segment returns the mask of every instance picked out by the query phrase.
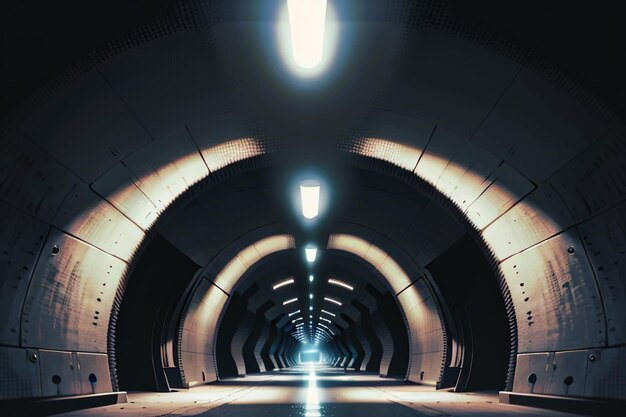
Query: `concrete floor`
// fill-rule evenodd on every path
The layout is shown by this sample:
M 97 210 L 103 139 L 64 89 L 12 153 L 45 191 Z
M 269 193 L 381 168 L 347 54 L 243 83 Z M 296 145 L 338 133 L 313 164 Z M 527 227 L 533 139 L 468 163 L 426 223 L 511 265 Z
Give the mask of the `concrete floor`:
M 396 417 L 439 416 L 459 417 L 480 416 L 513 416 L 517 417 L 544 416 L 557 417 L 574 416 L 569 414 L 518 406 L 499 404 L 497 393 L 467 393 L 435 392 L 432 388 L 409 384 L 393 379 L 383 379 L 375 375 L 346 373 L 340 370 L 318 366 L 293 368 L 273 373 L 223 381 L 213 384 L 172 393 L 129 393 L 129 403 L 61 414 L 68 417 L 117 416 L 226 416 L 249 417 L 274 416 L 287 417 L 392 416 Z

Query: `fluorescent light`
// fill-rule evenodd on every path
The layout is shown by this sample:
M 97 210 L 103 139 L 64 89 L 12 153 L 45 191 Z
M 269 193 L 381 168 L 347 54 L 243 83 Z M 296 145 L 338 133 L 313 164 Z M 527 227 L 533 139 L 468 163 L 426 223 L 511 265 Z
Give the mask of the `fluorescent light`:
M 313 310 L 313 306 L 310 306 L 309 309 L 311 312 Z
M 315 261 L 317 252 L 317 248 L 307 247 L 306 249 L 305 247 L 305 252 L 306 258 L 309 263 L 313 263 Z
M 303 320 L 303 318 L 301 317 L 299 317 L 297 318 L 293 320 L 292 319 L 292 323 L 294 323 L 298 321 Z
M 320 318 L 319 316 L 320 320 L 324 321 L 328 323 L 332 323 L 332 321 L 330 320 L 320 316 Z
M 296 328 L 299 328 L 305 324 L 303 323 L 298 323 L 296 326 Z
M 273 286 L 273 290 L 275 290 L 284 286 L 294 283 L 294 279 L 291 278 L 284 281 L 280 282 Z
M 297 301 L 299 299 L 297 298 L 292 298 L 294 299 L 290 299 L 283 302 L 283 305 L 286 305 Z
M 309 281 L 312 282 L 314 281 L 314 276 L 312 275 L 309 276 Z
M 328 280 L 328 283 L 335 285 L 340 286 L 347 289 L 351 291 L 355 288 L 354 287 L 342 281 L 334 279 L 333 280 L 332 278 Z
M 319 323 L 319 327 L 320 326 L 328 330 L 333 336 L 335 335 L 333 331 L 330 328 L 323 324 Z
M 343 304 L 339 301 L 328 297 L 324 297 L 324 301 L 325 300 L 327 301 L 335 304 L 340 306 Z
M 293 54 L 295 62 L 300 66 L 304 68 L 312 68 L 316 66 L 321 62 L 323 53 L 325 29 L 327 0 L 287 0 Z
M 313 299 L 313 293 L 310 293 L 309 296 L 310 299 Z
M 300 313 L 300 310 L 296 310 L 296 311 L 289 313 L 288 316 L 290 317 L 296 314 Z
M 321 312 L 331 316 L 334 317 L 337 315 L 333 313 L 322 309 Z
M 303 216 L 308 219 L 312 219 L 318 216 L 319 212 L 319 205 L 320 183 L 317 181 L 306 181 L 300 184 L 300 189 L 302 209 Z

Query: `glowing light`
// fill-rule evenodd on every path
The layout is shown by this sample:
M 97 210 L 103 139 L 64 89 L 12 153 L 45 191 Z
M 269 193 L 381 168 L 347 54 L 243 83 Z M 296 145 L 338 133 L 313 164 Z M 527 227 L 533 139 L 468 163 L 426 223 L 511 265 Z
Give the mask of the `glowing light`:
M 332 321 L 323 317 L 320 316 L 320 318 L 319 316 L 320 320 L 330 323 L 332 323 Z
M 354 287 L 342 281 L 334 279 L 333 280 L 332 278 L 328 280 L 328 283 L 345 288 L 351 291 L 355 288 Z
M 339 306 L 343 305 L 342 304 L 341 302 L 332 298 L 328 297 L 324 297 L 324 300 L 335 304 Z
M 313 293 L 310 293 L 309 296 L 310 299 L 313 299 Z
M 310 306 L 309 309 L 311 312 L 313 310 L 313 306 Z
M 319 212 L 320 183 L 317 181 L 306 181 L 300 184 L 300 188 L 302 211 L 304 217 L 308 219 L 312 219 L 318 216 Z
M 312 275 L 309 276 L 309 281 L 312 282 L 314 281 L 314 276 Z
M 303 68 L 313 68 L 320 64 L 323 54 L 326 18 L 327 0 L 288 0 L 287 2 L 289 17 L 289 23 L 294 61 Z
M 277 289 L 287 285 L 293 284 L 294 283 L 294 279 L 290 278 L 277 284 L 273 286 L 273 290 L 277 290 Z
M 333 313 L 322 309 L 321 312 L 323 313 L 331 316 L 334 317 L 337 315 Z
M 303 320 L 303 318 L 301 317 L 299 317 L 297 318 L 293 320 L 292 319 L 292 323 L 294 323 L 298 321 Z
M 282 304 L 285 305 L 295 302 L 299 299 L 297 298 L 292 298 L 294 299 L 290 299 L 283 302 Z
M 317 248 L 310 247 L 306 247 L 308 248 L 305 248 L 305 252 L 306 258 L 309 263 L 313 263 L 315 261 L 317 253 Z
M 329 327 L 323 324 L 319 323 L 317 324 L 327 330 L 334 336 L 335 334 Z
M 300 310 L 296 310 L 296 311 L 289 313 L 288 316 L 290 317 L 296 314 L 300 313 Z

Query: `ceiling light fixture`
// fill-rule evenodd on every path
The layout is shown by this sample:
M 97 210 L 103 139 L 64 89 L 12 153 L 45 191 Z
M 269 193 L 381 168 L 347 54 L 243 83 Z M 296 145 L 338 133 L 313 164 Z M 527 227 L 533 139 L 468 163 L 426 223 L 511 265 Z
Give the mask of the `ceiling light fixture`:
M 294 299 L 290 299 L 283 302 L 282 304 L 285 305 L 295 302 L 299 299 L 297 298 L 292 298 Z
M 339 306 L 340 306 L 343 304 L 339 301 L 328 297 L 324 297 L 324 300 L 335 304 Z
M 314 281 L 314 276 L 312 275 L 309 276 L 309 281 L 312 282 Z
M 333 313 L 322 309 L 321 312 L 331 316 L 334 317 L 337 315 Z
M 297 318 L 293 320 L 292 319 L 292 323 L 294 323 L 298 321 L 303 320 L 303 318 L 301 317 L 299 317 Z
M 295 283 L 293 278 L 291 278 L 280 282 L 273 286 L 273 290 L 277 290 L 277 289 L 287 285 Z
M 318 181 L 305 181 L 300 184 L 300 188 L 302 211 L 304 217 L 308 219 L 312 219 L 318 216 L 319 212 L 319 206 L 320 184 Z
M 296 310 L 296 311 L 289 313 L 288 316 L 290 317 L 296 314 L 300 313 L 300 310 Z
M 309 263 L 313 263 L 315 261 L 317 253 L 317 248 L 311 247 L 307 247 L 306 249 L 305 247 L 305 252 L 306 258 Z
M 338 286 L 340 286 L 351 291 L 355 288 L 354 287 L 342 281 L 331 278 L 331 279 L 328 280 L 328 283 L 331 284 Z
M 304 68 L 313 68 L 322 62 L 324 42 L 326 18 L 327 0 L 287 0 L 292 48 L 294 60 L 300 66 Z

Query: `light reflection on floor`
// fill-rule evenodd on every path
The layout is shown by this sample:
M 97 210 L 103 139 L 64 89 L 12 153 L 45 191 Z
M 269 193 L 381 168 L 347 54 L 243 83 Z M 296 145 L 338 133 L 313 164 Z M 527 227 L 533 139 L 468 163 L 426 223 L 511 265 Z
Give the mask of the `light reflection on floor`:
M 514 416 L 519 417 L 543 416 L 548 417 L 568 417 L 573 415 L 530 408 L 499 404 L 496 392 L 480 393 L 458 393 L 435 391 L 430 387 L 421 386 L 390 378 L 382 378 L 375 374 L 347 372 L 340 368 L 332 368 L 321 365 L 306 364 L 302 366 L 265 374 L 252 375 L 172 393 L 129 393 L 129 403 L 63 414 L 67 417 L 120 416 L 155 417 L 169 416 L 240 417 L 274 416 L 285 417 L 368 417 L 372 416 L 417 417 L 423 416 L 440 417 Z

